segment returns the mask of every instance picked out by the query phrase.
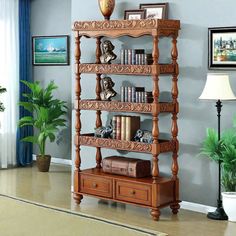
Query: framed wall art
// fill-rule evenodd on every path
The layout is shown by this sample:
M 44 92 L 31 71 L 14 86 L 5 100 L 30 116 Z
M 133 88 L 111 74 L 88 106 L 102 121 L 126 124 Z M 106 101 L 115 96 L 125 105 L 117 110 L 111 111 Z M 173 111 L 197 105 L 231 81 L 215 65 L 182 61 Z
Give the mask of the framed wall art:
M 33 36 L 32 39 L 32 55 L 33 65 L 69 65 L 69 36 L 65 35 L 60 35 L 56 36 Z
M 209 69 L 236 69 L 236 27 L 220 27 L 216 28 L 208 28 L 208 63 Z
M 136 10 L 125 10 L 124 15 L 124 19 L 127 20 L 133 20 L 144 19 L 145 13 L 145 11 L 140 9 Z
M 145 19 L 167 19 L 168 17 L 168 3 L 158 3 L 154 4 L 149 3 L 151 4 L 140 4 L 140 9 L 145 10 Z

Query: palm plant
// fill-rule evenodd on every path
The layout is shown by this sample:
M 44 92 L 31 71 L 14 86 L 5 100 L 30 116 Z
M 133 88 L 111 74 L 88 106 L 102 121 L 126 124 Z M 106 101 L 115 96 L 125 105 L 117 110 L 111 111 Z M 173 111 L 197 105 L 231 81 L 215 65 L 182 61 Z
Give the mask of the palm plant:
M 206 138 L 204 139 L 203 146 L 201 149 L 201 154 L 209 158 L 214 161 L 218 162 L 220 161 L 221 162 L 222 174 L 221 178 L 222 180 L 222 184 L 226 192 L 227 191 L 234 192 L 236 189 L 236 129 L 235 131 L 236 123 L 236 117 L 234 120 L 234 128 L 232 129 L 227 130 L 223 133 L 220 141 L 218 141 L 218 136 L 217 132 L 213 129 L 208 128 Z
M 6 109 L 5 108 L 2 102 L 0 100 L 0 112 L 2 112 Z M 0 86 L 0 94 L 4 93 L 5 91 L 6 93 L 6 89 Z
M 26 101 L 22 101 L 18 104 L 23 107 L 30 112 L 33 113 L 33 116 L 26 116 L 22 117 L 19 121 L 19 127 L 29 126 L 33 126 L 38 132 L 32 136 L 28 136 L 22 139 L 22 141 L 31 142 L 38 145 L 41 157 L 45 155 L 46 142 L 48 138 L 51 142 L 55 141 L 55 134 L 59 128 L 65 126 L 66 120 L 62 116 L 66 114 L 67 110 L 66 103 L 67 102 L 56 99 L 54 99 L 52 93 L 58 87 L 51 81 L 45 89 L 41 87 L 39 82 L 37 81 L 33 83 L 24 81 L 20 81 L 23 83 L 29 88 L 30 92 L 22 95 L 28 100 Z

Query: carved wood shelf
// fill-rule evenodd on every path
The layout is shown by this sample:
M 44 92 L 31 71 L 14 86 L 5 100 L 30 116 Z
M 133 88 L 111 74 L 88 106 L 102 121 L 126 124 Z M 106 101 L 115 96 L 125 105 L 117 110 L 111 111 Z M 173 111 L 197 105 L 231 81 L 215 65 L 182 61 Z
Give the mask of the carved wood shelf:
M 75 103 L 75 109 L 86 110 L 99 110 L 115 112 L 130 112 L 147 113 L 151 114 L 152 112 L 155 108 L 157 105 L 157 110 L 161 112 L 159 113 L 169 112 L 173 112 L 177 109 L 175 104 L 173 103 L 166 103 L 162 102 L 157 104 L 149 103 L 132 103 L 128 102 L 112 101 L 108 101 L 88 100 L 79 100 L 81 101 L 76 100 Z
M 90 133 L 88 134 L 84 134 L 80 136 L 79 135 L 79 139 L 75 138 L 75 144 L 78 144 L 86 146 L 98 147 L 112 149 L 120 150 L 124 150 L 133 152 L 152 153 L 158 154 L 166 152 L 170 152 L 175 150 L 176 146 L 175 142 L 166 140 L 158 140 L 159 144 L 150 144 L 138 142 L 121 140 L 112 139 L 100 138 L 94 137 L 94 134 Z
M 108 74 L 113 74 L 134 75 L 148 75 L 157 74 L 166 75 L 175 73 L 175 71 L 179 68 L 176 68 L 176 65 L 168 64 L 148 65 L 132 65 L 112 64 L 97 64 L 85 63 L 87 64 L 82 64 L 78 65 L 79 73 Z
M 146 35 L 154 35 L 165 36 L 178 35 L 178 31 L 180 28 L 180 20 L 174 20 L 152 19 L 145 19 L 143 20 L 120 20 L 98 21 L 76 21 L 74 24 L 73 30 L 79 32 L 79 35 L 89 37 L 94 37 L 105 36 L 114 38 L 124 36 L 138 37 Z
M 74 183 L 74 198 L 79 205 L 84 195 L 89 195 L 114 201 L 134 204 L 139 206 L 151 208 L 151 215 L 154 220 L 158 220 L 160 215 L 160 207 L 169 206 L 172 210 L 173 214 L 177 214 L 180 207 L 179 203 L 178 154 L 179 149 L 178 136 L 178 126 L 177 122 L 179 109 L 178 104 L 178 80 L 179 70 L 177 60 L 178 56 L 177 41 L 180 25 L 180 20 L 146 19 L 142 20 L 130 20 L 78 21 L 74 22 L 75 48 L 75 160 Z M 93 110 L 96 117 L 96 121 L 93 127 L 99 127 L 103 126 L 102 117 L 102 111 L 117 112 L 132 112 L 150 114 L 152 119 L 152 130 L 153 143 L 149 144 L 140 142 L 100 138 L 94 137 L 94 134 L 81 134 L 82 121 L 81 116 L 82 110 Z M 101 49 L 103 37 L 113 38 L 117 38 L 123 36 L 129 36 L 134 38 L 142 36 L 152 36 L 145 38 L 152 41 L 152 53 L 153 65 L 147 65 L 101 64 L 100 58 L 103 53 Z M 101 85 L 103 74 L 132 75 L 134 80 L 136 75 L 151 77 L 144 82 L 152 83 L 152 87 L 153 103 L 135 103 L 115 101 L 101 101 L 102 86 Z M 128 151 L 133 152 L 147 153 L 152 155 L 152 168 L 150 177 L 141 179 L 102 173 L 101 169 L 102 167 L 102 148 Z M 85 37 L 90 38 L 96 38 L 96 49 L 94 52 L 94 63 L 81 63 L 81 55 L 83 55 L 81 48 L 81 39 Z M 82 82 L 84 73 L 91 74 L 95 74 L 96 84 L 94 96 L 89 96 L 97 99 L 81 100 Z M 81 146 L 95 147 L 96 151 L 95 157 L 96 163 L 96 168 L 81 171 L 81 163 L 82 159 Z M 159 114 L 162 112 L 171 113 L 171 140 L 160 140 L 159 121 Z M 171 178 L 163 179 L 160 178 L 159 162 L 159 153 L 171 152 L 172 160 L 170 167 L 172 175 Z M 160 93 L 159 78 L 163 75 L 169 75 L 171 84 L 171 94 L 172 98 L 171 102 L 160 103 Z M 160 52 L 159 41 L 160 37 L 171 37 L 168 41 L 171 45 L 169 64 L 160 64 L 162 53 Z

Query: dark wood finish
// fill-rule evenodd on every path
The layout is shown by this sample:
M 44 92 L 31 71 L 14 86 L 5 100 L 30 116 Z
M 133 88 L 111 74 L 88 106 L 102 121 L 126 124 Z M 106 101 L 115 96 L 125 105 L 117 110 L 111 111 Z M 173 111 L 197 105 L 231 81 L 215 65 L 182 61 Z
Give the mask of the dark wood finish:
M 76 114 L 76 121 L 75 148 L 76 154 L 74 180 L 74 199 L 79 204 L 84 195 L 95 196 L 104 199 L 108 199 L 119 202 L 128 203 L 151 209 L 151 215 L 154 220 L 158 220 L 160 215 L 160 208 L 169 206 L 175 215 L 180 207 L 179 202 L 178 155 L 179 145 L 177 137 L 178 135 L 177 115 L 179 111 L 178 96 L 178 86 L 177 86 L 179 70 L 177 60 L 178 55 L 177 44 L 178 32 L 180 28 L 180 22 L 176 20 L 148 19 L 146 20 L 127 20 L 93 21 L 75 22 L 73 30 L 75 31 L 75 74 L 76 84 L 75 88 L 76 94 L 75 106 Z M 80 114 L 81 110 L 91 110 L 96 112 L 96 122 L 95 127 L 102 126 L 101 111 L 146 113 L 152 115 L 152 132 L 154 140 L 152 144 L 112 139 L 96 138 L 93 133 L 87 134 L 81 134 L 81 127 Z M 153 39 L 153 65 L 136 65 L 100 64 L 101 46 L 101 37 L 115 38 L 125 36 L 138 37 L 145 35 L 151 35 Z M 153 103 L 134 103 L 115 101 L 101 101 L 100 95 L 101 89 L 101 74 L 136 75 L 147 75 L 151 76 L 153 85 Z M 101 148 L 105 148 L 130 151 L 135 152 L 148 153 L 152 155 L 152 176 L 143 178 L 135 178 L 105 173 L 101 170 Z M 96 38 L 96 57 L 95 64 L 80 64 L 80 39 L 82 35 L 88 38 Z M 81 91 L 80 82 L 82 73 L 91 73 L 96 74 L 96 90 L 95 88 L 96 99 L 90 100 L 81 100 Z M 80 145 L 91 146 L 96 148 L 96 168 L 85 170 L 80 169 L 81 160 L 80 153 Z M 164 103 L 159 103 L 159 79 L 160 75 L 168 75 L 172 76 L 172 102 Z M 171 132 L 172 136 L 171 140 L 159 140 L 159 114 L 162 112 L 167 112 L 172 114 L 172 119 Z M 164 36 L 167 37 L 172 37 L 171 64 L 159 64 L 159 39 Z M 165 152 L 172 152 L 172 164 L 171 169 L 173 175 L 169 178 L 164 178 L 160 176 L 158 163 L 159 155 Z
M 98 73 L 96 75 L 96 100 L 101 100 L 100 94 L 102 90 L 101 87 L 101 75 L 102 74 Z M 102 53 L 101 50 L 101 37 L 97 37 L 96 42 L 96 64 L 100 64 L 100 57 Z M 96 166 L 97 168 L 101 168 L 101 164 L 102 158 L 101 149 L 100 147 L 96 147 L 96 161 L 97 165 Z M 101 109 L 96 111 L 96 128 L 100 127 L 102 126 L 101 113 Z

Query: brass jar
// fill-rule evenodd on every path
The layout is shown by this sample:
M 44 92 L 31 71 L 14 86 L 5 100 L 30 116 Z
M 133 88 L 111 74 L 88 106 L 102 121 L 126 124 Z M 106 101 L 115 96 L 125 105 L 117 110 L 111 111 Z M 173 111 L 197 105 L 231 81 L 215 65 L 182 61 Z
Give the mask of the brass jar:
M 109 20 L 112 13 L 114 9 L 115 5 L 115 0 L 98 0 L 99 5 L 101 13 L 102 13 L 105 19 L 105 20 Z

